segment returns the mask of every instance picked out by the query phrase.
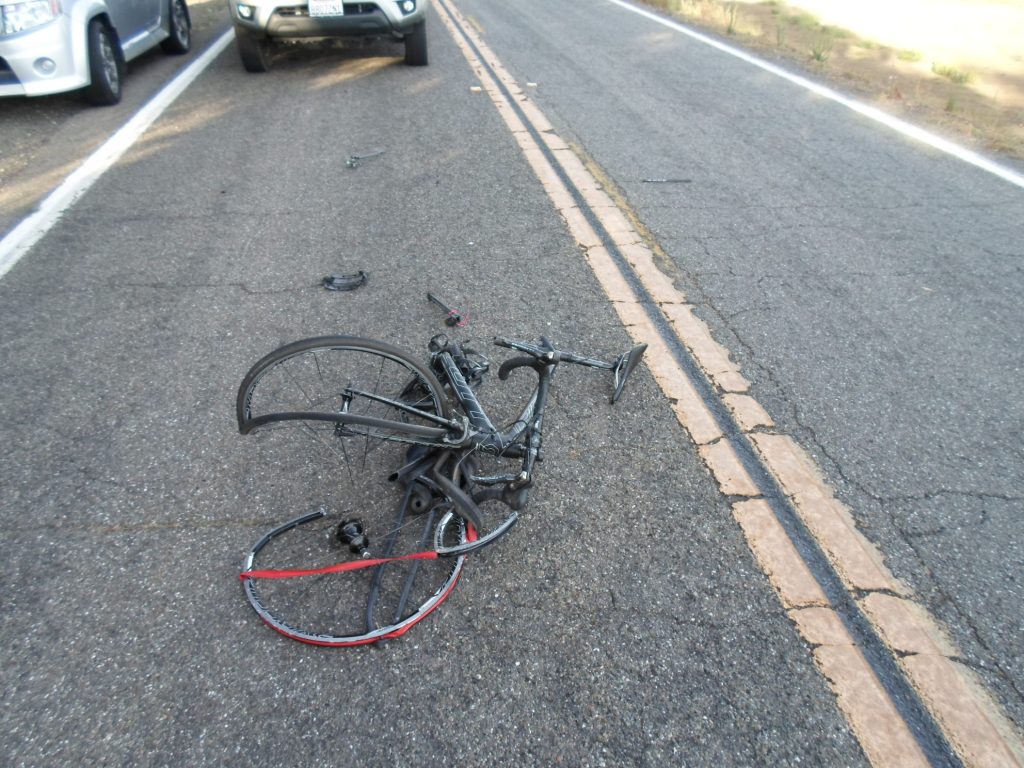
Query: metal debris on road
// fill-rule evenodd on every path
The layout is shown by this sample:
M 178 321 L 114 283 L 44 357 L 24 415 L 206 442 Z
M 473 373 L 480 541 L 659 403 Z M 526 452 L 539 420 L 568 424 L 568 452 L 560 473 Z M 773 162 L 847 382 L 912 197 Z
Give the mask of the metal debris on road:
M 468 317 L 464 317 L 459 311 L 449 307 L 432 293 L 428 292 L 427 297 L 428 300 L 438 306 L 448 314 L 445 320 L 446 325 L 456 327 L 464 327 L 468 322 Z
M 354 290 L 366 284 L 368 279 L 368 275 L 365 271 L 361 270 L 354 274 L 342 275 L 332 274 L 323 278 L 322 284 L 325 289 L 333 291 L 349 291 Z
M 381 155 L 386 151 L 383 149 L 379 149 L 360 155 L 354 154 L 349 156 L 346 162 L 347 167 L 352 168 L 358 167 L 360 161 Z

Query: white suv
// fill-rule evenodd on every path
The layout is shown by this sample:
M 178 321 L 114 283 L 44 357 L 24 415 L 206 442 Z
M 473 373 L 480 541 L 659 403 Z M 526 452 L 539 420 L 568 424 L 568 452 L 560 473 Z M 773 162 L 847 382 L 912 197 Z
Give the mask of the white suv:
M 347 2 L 343 0 L 227 0 L 235 30 L 237 47 L 244 67 L 250 72 L 265 72 L 269 69 L 271 48 L 275 40 L 293 38 L 331 38 L 366 37 L 389 38 L 404 42 L 406 64 L 420 66 L 428 64 L 425 20 L 427 0 L 377 0 L 373 2 Z

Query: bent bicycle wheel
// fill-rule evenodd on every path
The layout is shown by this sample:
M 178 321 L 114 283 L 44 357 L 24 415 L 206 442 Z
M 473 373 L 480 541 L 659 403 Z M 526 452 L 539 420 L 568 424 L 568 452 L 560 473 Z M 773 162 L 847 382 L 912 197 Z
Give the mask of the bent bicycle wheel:
M 352 436 L 409 442 L 437 443 L 445 433 L 443 422 L 450 418 L 450 407 L 440 384 L 431 372 L 397 348 L 380 341 L 344 336 L 327 336 L 297 341 L 273 351 L 255 364 L 243 380 L 238 393 L 236 407 L 239 429 L 244 435 L 258 427 L 276 424 L 292 427 L 297 423 L 306 422 L 310 428 Z
M 450 407 L 434 375 L 399 350 L 382 342 L 339 336 L 309 339 L 284 346 L 259 361 L 244 378 L 237 400 L 239 430 L 251 434 L 252 462 L 261 469 L 260 492 L 271 506 L 300 505 L 303 514 L 265 535 L 247 557 L 243 579 L 246 597 L 264 621 L 284 635 L 306 642 L 324 645 L 354 645 L 398 636 L 431 612 L 449 595 L 463 567 L 463 557 L 436 558 L 438 546 L 455 547 L 473 539 L 473 530 L 458 516 L 446 494 L 425 476 L 443 429 L 438 422 L 450 418 Z
M 451 594 L 464 566 L 465 556 L 439 559 L 427 544 L 440 530 L 452 545 L 472 539 L 473 532 L 441 504 L 417 517 L 409 531 L 419 539 L 414 551 L 397 554 L 396 540 L 383 541 L 379 557 L 364 558 L 347 556 L 343 550 L 354 548 L 339 540 L 338 532 L 354 527 L 351 520 L 337 521 L 321 510 L 292 520 L 262 537 L 247 557 L 241 577 L 247 599 L 266 624 L 287 637 L 307 643 L 326 646 L 354 646 L 399 637 L 432 612 Z

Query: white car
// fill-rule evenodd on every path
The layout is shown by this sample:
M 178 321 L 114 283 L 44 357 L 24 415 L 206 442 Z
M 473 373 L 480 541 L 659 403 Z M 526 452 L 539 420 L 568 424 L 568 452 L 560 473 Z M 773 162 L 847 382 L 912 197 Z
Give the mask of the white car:
M 120 102 L 126 62 L 159 44 L 169 54 L 182 54 L 189 50 L 191 43 L 191 22 L 186 0 L 0 0 L 0 96 L 34 96 L 84 89 L 84 95 L 92 104 L 109 105 Z

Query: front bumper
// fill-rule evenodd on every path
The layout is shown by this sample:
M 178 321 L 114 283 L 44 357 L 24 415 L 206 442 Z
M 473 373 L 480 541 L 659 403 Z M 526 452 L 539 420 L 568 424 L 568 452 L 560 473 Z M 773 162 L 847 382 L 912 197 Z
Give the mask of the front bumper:
M 334 37 L 376 37 L 390 36 L 401 38 L 410 31 L 414 25 L 425 17 L 426 0 L 415 0 L 415 10 L 404 14 L 396 0 L 381 0 L 377 2 L 345 2 L 345 15 L 326 17 L 310 17 L 307 3 L 286 5 L 258 0 L 229 0 L 229 8 L 234 24 L 255 37 L 267 36 L 277 38 Z M 248 6 L 251 18 L 245 18 L 239 11 L 239 4 Z
M 0 38 L 0 96 L 31 96 L 58 93 L 77 89 L 89 85 L 88 63 L 81 46 L 76 45 L 73 39 L 71 20 L 64 14 L 55 19 L 34 29 Z

